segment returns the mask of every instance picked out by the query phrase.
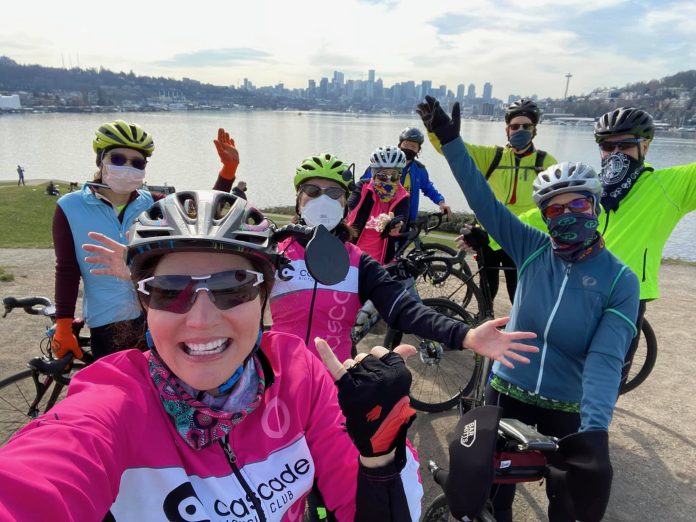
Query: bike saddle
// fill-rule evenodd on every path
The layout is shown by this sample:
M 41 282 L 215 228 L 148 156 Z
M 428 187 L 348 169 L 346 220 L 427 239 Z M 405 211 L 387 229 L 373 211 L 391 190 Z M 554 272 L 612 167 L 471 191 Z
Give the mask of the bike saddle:
M 557 449 L 557 438 L 547 436 L 540 433 L 533 427 L 524 423 L 517 419 L 503 418 L 499 424 L 499 431 L 503 433 L 508 438 L 518 442 L 522 450 L 553 451 Z

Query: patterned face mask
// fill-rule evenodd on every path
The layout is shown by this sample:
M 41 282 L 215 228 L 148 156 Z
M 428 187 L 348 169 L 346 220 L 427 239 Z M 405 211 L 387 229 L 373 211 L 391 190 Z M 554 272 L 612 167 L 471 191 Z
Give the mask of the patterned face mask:
M 391 200 L 396 193 L 397 183 L 391 182 L 383 182 L 379 180 L 374 179 L 373 184 L 374 190 L 381 202 L 387 202 Z
M 583 213 L 565 213 L 547 220 L 547 224 L 552 241 L 554 253 L 566 261 L 573 262 L 580 260 L 591 254 L 594 250 L 598 251 L 604 246 L 602 241 L 597 250 L 599 235 L 597 231 L 598 223 L 596 215 Z
M 635 159 L 622 152 L 615 152 L 608 155 L 602 159 L 602 168 L 599 176 L 603 186 L 603 192 L 601 201 L 604 208 L 608 210 L 616 210 L 622 200 L 629 192 L 632 186 L 637 180 L 643 171 L 653 169 L 645 167 L 643 161 Z

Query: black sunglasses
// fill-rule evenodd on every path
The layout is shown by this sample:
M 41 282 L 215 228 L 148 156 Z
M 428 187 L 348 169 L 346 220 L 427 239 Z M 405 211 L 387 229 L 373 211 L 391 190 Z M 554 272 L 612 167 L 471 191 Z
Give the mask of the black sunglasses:
M 522 128 L 525 130 L 533 130 L 535 126 L 533 123 L 527 123 L 521 124 L 515 123 L 517 124 L 509 124 L 508 126 L 511 130 L 516 131 Z
M 207 291 L 211 300 L 219 310 L 227 310 L 256 298 L 259 294 L 261 284 L 264 280 L 263 274 L 252 270 L 239 269 L 202 276 L 174 275 L 164 275 L 151 277 L 138 281 L 137 286 L 144 304 L 150 308 L 180 314 L 189 313 L 195 301 L 197 293 L 201 290 Z
M 143 158 L 135 158 L 131 159 L 120 153 L 114 152 L 108 154 L 109 162 L 116 166 L 122 166 L 129 163 L 135 168 L 140 170 L 144 170 L 147 164 L 147 159 Z
M 299 186 L 299 191 L 305 193 L 308 197 L 312 198 L 316 198 L 324 194 L 328 196 L 332 199 L 337 200 L 346 194 L 345 190 L 339 187 L 332 187 L 322 188 L 316 185 L 310 183 L 306 183 Z
M 604 141 L 598 144 L 601 151 L 606 152 L 612 152 L 617 149 L 620 151 L 626 151 L 638 146 L 640 143 L 644 141 L 642 138 L 633 138 L 635 139 L 630 139 L 618 141 Z

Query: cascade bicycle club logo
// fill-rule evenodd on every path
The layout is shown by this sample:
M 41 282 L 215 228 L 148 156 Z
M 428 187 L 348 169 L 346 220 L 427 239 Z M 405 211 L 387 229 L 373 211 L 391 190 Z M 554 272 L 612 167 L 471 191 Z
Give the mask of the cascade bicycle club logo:
M 475 419 L 474 421 L 464 426 L 460 439 L 460 444 L 466 448 L 470 448 L 476 440 L 476 428 L 477 424 Z
M 204 503 L 195 491 L 193 485 L 189 482 L 182 483 L 165 495 L 162 508 L 167 520 L 172 522 L 243 522 L 259 520 L 259 516 L 254 505 L 254 501 L 262 501 L 269 513 L 284 513 L 311 485 L 313 470 L 310 460 L 299 458 L 293 462 L 286 462 L 280 470 L 272 473 L 268 479 L 257 482 L 250 494 L 255 497 L 253 502 L 248 493 L 239 489 L 240 496 L 232 495 L 232 498 L 213 498 Z M 214 521 L 210 518 L 211 513 L 215 515 Z
M 285 281 L 289 281 L 293 279 L 294 275 L 295 268 L 289 263 L 283 265 L 279 268 L 277 272 L 277 276 L 280 280 Z

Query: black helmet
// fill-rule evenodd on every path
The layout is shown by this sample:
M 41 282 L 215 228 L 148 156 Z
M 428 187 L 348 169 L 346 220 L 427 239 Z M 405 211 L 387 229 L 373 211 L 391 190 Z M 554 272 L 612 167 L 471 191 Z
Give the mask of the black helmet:
M 515 101 L 506 108 L 505 119 L 506 124 L 509 124 L 510 120 L 517 116 L 528 116 L 535 126 L 539 123 L 541 116 L 541 112 L 536 103 L 532 100 L 528 98 L 523 98 Z
M 599 118 L 595 124 L 594 129 L 595 139 L 598 144 L 609 136 L 624 134 L 629 134 L 651 140 L 655 133 L 655 128 L 652 116 L 648 112 L 632 107 L 622 107 L 606 113 Z
M 134 273 L 148 259 L 173 252 L 216 252 L 237 254 L 256 262 L 262 270 L 267 283 L 272 283 L 275 263 L 277 259 L 276 246 L 273 240 L 274 226 L 267 221 L 259 211 L 247 205 L 244 200 L 226 192 L 211 190 L 176 192 L 158 201 L 149 209 L 139 215 L 130 229 L 130 240 L 128 248 L 128 261 Z
M 412 127 L 408 127 L 403 129 L 399 137 L 399 144 L 404 141 L 410 141 L 418 143 L 419 145 L 423 145 L 425 138 L 423 134 L 419 129 Z

